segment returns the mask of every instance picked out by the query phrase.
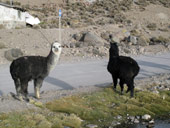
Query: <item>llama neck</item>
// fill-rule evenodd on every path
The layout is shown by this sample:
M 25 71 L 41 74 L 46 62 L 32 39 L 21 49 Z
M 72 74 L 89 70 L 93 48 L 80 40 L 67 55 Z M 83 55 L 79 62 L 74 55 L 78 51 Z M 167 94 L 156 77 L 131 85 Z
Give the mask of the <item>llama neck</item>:
M 109 57 L 110 61 L 111 59 L 119 56 L 119 53 L 117 52 L 110 51 L 109 53 Z
M 47 57 L 47 70 L 50 71 L 54 69 L 59 59 L 60 55 L 60 53 L 56 55 L 57 54 L 55 54 L 51 51 Z

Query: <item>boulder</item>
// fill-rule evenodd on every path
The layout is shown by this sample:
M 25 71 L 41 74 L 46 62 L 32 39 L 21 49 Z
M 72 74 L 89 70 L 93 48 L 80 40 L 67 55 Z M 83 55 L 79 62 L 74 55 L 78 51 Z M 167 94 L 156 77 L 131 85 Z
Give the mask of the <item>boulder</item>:
M 4 56 L 7 60 L 12 61 L 15 59 L 19 58 L 19 57 L 23 56 L 23 52 L 19 49 L 11 49 L 7 51 L 5 51 Z
M 86 32 L 88 33 L 84 33 L 81 38 L 80 41 L 84 43 L 84 46 L 102 46 L 105 44 L 101 41 L 103 40 L 98 36 L 90 32 Z

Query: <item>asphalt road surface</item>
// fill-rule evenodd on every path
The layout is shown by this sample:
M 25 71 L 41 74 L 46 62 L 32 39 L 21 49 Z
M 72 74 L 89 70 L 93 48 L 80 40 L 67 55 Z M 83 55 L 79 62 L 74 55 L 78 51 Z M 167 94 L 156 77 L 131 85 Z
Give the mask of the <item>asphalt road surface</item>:
M 107 71 L 107 66 L 108 60 L 106 59 L 102 59 L 104 60 L 97 60 L 72 63 L 58 64 L 56 67 L 44 81 L 41 91 L 58 90 L 67 90 L 77 88 L 83 86 L 91 86 L 89 85 L 103 86 L 108 84 L 112 82 L 111 76 Z M 139 64 L 141 68 L 140 72 L 136 79 L 140 79 L 151 76 L 160 74 L 161 73 L 170 73 L 170 53 L 165 53 L 167 54 L 157 55 L 149 55 L 143 56 L 145 55 L 134 57 L 132 58 L 136 59 Z M 14 83 L 9 72 L 9 65 L 1 65 L 0 68 L 0 95 L 8 94 L 10 92 L 16 93 Z M 33 83 L 32 80 L 29 84 L 29 93 L 33 93 Z

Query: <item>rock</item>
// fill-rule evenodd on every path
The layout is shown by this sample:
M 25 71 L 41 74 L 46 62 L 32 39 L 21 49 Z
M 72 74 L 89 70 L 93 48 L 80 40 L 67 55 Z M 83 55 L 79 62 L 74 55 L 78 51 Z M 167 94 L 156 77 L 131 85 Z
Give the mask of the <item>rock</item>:
M 110 39 L 114 42 L 120 43 L 120 39 L 117 37 L 115 36 Z
M 149 120 L 149 124 L 154 124 L 155 123 L 153 118 L 150 122 Z
M 145 38 L 147 37 L 141 36 L 139 38 L 138 36 L 137 44 L 141 46 L 146 46 L 150 44 L 148 43 L 149 41 L 149 39 Z
M 86 32 L 88 33 L 84 33 L 81 38 L 80 41 L 84 42 L 84 46 L 101 46 L 105 45 L 102 43 L 102 39 L 96 35 L 90 32 Z
M 82 36 L 82 34 L 78 33 L 79 34 L 75 34 L 72 36 L 76 41 L 80 41 L 80 40 Z
M 15 59 L 20 57 L 23 56 L 23 52 L 19 49 L 11 49 L 7 51 L 5 51 L 4 56 L 7 60 L 12 61 Z
M 135 118 L 134 123 L 136 123 L 136 124 L 140 122 L 137 118 L 136 120 Z
M 121 120 L 122 118 L 122 116 L 118 115 L 116 118 L 116 119 Z
M 86 126 L 86 127 L 91 128 L 97 128 L 98 126 L 93 124 L 89 124 L 87 125 Z
M 143 120 L 147 120 L 151 119 L 151 116 L 147 114 L 146 114 L 143 116 L 142 117 Z
M 151 91 L 156 94 L 159 94 L 159 91 L 155 90 Z
M 112 108 L 116 106 L 115 105 L 117 104 L 113 103 L 109 106 Z
M 113 127 L 117 125 L 117 121 L 112 121 L 111 126 L 113 126 Z
M 137 37 L 135 36 L 129 36 L 130 39 L 129 39 L 132 44 L 136 45 L 137 43 Z
M 134 116 L 129 116 L 128 119 L 132 122 L 134 122 L 135 118 Z

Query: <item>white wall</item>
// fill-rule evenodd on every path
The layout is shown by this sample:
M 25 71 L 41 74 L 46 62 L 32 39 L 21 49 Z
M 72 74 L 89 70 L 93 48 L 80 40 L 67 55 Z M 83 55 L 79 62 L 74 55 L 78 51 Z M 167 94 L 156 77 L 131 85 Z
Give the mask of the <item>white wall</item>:
M 14 28 L 22 26 L 25 26 L 26 25 L 25 20 L 25 12 L 22 12 L 18 10 L 11 8 L 10 8 L 0 5 L 0 25 L 2 25 L 6 28 L 11 29 L 9 28 Z

